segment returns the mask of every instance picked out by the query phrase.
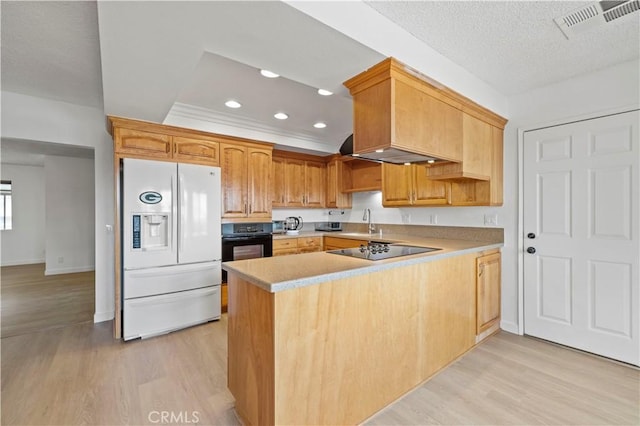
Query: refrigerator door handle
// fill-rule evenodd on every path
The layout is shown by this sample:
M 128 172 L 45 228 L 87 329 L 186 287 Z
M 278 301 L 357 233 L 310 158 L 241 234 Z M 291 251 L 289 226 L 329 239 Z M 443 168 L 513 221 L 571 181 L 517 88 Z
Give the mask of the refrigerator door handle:
M 184 175 L 178 171 L 178 187 L 176 193 L 178 197 L 182 197 L 177 204 L 178 212 L 178 216 L 180 220 L 178 231 L 178 258 L 180 262 L 180 255 L 183 251 L 184 247 L 184 234 L 186 230 L 185 221 L 186 221 L 184 213 L 186 213 L 182 211 L 183 204 L 188 200 L 185 199 L 185 195 L 180 192 L 183 188 L 184 184 Z

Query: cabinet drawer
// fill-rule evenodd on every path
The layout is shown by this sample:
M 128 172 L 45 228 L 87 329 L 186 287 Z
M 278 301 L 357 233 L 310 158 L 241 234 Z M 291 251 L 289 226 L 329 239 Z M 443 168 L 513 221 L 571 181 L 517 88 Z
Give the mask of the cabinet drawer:
M 170 136 L 162 134 L 122 128 L 116 128 L 114 131 L 115 151 L 119 153 L 132 154 L 149 157 L 162 158 L 171 158 L 171 140 Z
M 290 248 L 286 248 L 275 250 L 273 250 L 273 256 L 277 256 L 294 254 L 298 254 L 298 252 L 299 252 L 297 247 L 292 247 Z
M 174 157 L 178 162 L 182 161 L 200 164 L 215 166 L 219 166 L 219 143 L 215 142 L 177 136 L 173 137 L 174 151 Z
M 358 247 L 363 244 L 366 245 L 368 241 L 362 240 L 358 240 L 345 238 L 331 237 L 324 237 L 324 243 L 325 247 L 330 247 L 333 249 L 351 248 Z
M 306 238 L 298 238 L 298 247 L 301 248 L 318 248 L 322 246 L 322 237 L 308 237 Z
M 287 239 L 274 239 L 272 245 L 274 253 L 277 250 L 292 248 L 297 248 L 297 239 L 295 238 L 291 238 Z

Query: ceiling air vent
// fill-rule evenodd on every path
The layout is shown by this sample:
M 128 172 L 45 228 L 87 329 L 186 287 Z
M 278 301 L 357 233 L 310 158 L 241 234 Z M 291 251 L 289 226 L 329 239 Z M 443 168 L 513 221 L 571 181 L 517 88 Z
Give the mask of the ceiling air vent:
M 603 1 L 591 4 L 572 11 L 566 15 L 553 19 L 568 40 L 578 34 L 592 29 L 605 24 L 626 15 L 640 10 L 640 0 L 628 0 L 624 1 Z

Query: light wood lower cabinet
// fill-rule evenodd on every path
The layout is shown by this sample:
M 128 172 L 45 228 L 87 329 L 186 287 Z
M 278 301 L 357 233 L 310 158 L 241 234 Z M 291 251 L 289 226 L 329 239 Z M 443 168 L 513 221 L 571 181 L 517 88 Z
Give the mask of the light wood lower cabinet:
M 477 321 L 476 328 L 476 334 L 479 335 L 499 325 L 501 313 L 501 255 L 498 251 L 478 257 L 476 260 Z
M 298 237 L 300 238 L 295 238 L 273 239 L 273 256 L 286 255 L 322 251 L 323 244 L 322 243 L 322 237 Z
M 476 254 L 468 254 L 324 282 L 314 285 L 271 293 L 247 282 L 234 273 L 229 273 L 228 356 L 228 386 L 236 401 L 235 408 L 246 425 L 300 424 L 335 425 L 360 423 L 446 366 L 474 345 L 476 328 L 475 287 Z
M 325 236 L 323 242 L 325 251 L 332 250 L 342 249 L 347 248 L 356 248 L 361 246 L 359 245 L 367 245 L 367 241 L 365 240 L 348 239 L 348 238 L 333 237 Z

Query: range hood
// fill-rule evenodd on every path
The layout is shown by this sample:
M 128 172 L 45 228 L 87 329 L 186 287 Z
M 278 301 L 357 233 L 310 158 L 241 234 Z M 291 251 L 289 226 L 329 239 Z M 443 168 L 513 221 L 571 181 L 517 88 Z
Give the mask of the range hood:
M 435 163 L 442 160 L 433 157 L 406 151 L 396 148 L 389 148 L 372 152 L 356 154 L 353 153 L 353 134 L 348 136 L 340 148 L 340 154 L 346 156 L 351 156 L 355 158 L 383 163 L 404 164 L 417 163 L 421 163 L 425 162 L 430 163 Z

